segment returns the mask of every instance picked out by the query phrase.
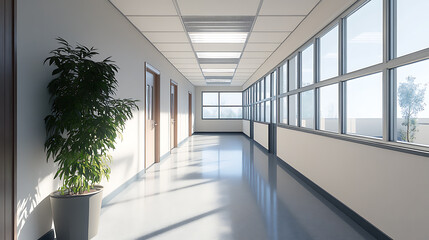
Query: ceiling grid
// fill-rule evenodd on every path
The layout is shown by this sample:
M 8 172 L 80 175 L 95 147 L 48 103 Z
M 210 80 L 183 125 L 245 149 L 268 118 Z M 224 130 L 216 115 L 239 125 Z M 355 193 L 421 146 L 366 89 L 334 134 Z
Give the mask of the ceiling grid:
M 196 86 L 215 84 L 242 86 L 305 18 L 320 0 L 213 0 L 110 0 L 130 21 L 184 76 Z

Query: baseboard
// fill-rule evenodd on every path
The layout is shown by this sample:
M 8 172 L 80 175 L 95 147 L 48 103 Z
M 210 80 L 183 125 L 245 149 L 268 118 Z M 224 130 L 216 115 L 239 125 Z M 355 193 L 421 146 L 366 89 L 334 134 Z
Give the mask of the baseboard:
M 368 221 L 339 200 L 319 186 L 290 165 L 280 158 L 276 156 L 277 159 L 281 166 L 285 168 L 291 172 L 296 176 L 328 201 L 347 216 L 349 217 L 365 230 L 379 240 L 389 240 L 393 239 L 379 229 Z
M 38 239 L 39 240 L 54 240 L 55 238 L 54 231 L 55 230 L 51 229 L 50 230 Z
M 212 132 L 208 131 L 206 132 L 194 132 L 193 136 L 194 135 L 205 135 L 220 134 L 245 134 L 242 132 L 237 131 L 227 132 Z

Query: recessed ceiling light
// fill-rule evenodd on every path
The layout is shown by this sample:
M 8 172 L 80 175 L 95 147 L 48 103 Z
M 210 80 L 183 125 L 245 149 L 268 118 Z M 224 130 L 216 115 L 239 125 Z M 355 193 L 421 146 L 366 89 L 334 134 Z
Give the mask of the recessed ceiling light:
M 209 83 L 231 83 L 232 79 L 206 79 L 206 82 Z
M 189 35 L 193 43 L 243 43 L 246 41 L 248 33 L 244 33 L 224 32 L 190 32 Z
M 198 52 L 196 53 L 198 58 L 240 58 L 241 54 L 241 52 Z
M 234 69 L 203 69 L 201 70 L 205 73 L 232 73 L 236 70 Z

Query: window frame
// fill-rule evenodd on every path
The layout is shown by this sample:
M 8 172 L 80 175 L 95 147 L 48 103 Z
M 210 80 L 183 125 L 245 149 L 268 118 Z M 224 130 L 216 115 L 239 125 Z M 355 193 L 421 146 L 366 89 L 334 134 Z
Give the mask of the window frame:
M 244 118 L 244 104 L 243 100 L 244 92 L 242 91 L 202 91 L 201 94 L 201 119 L 204 120 L 243 120 Z M 242 104 L 240 105 L 221 105 L 220 102 L 220 97 L 221 93 L 240 93 L 242 96 Z M 242 113 L 240 118 L 221 118 L 221 108 L 223 107 L 240 107 Z M 216 105 L 204 105 L 204 93 L 217 93 L 218 97 L 218 104 Z M 218 109 L 218 114 L 217 118 L 208 118 L 204 117 L 203 113 L 206 106 L 206 108 L 211 107 L 217 107 Z

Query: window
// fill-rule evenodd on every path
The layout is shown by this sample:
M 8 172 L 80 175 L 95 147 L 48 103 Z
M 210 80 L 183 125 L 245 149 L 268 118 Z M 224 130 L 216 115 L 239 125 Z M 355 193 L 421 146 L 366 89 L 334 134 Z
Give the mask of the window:
M 347 72 L 350 72 L 382 62 L 383 46 L 383 19 L 382 0 L 371 0 L 360 8 L 346 19 L 346 54 L 347 58 L 346 65 Z
M 280 98 L 279 101 L 280 106 L 279 107 L 279 123 L 288 124 L 288 97 L 282 97 L 284 98 Z
M 334 77 L 338 76 L 339 62 L 339 55 L 338 51 L 339 47 L 339 41 L 338 24 L 326 34 L 320 38 L 320 80 L 322 81 Z
M 202 119 L 243 119 L 243 92 L 202 92 Z
M 265 78 L 261 78 L 263 79 L 260 81 L 261 90 L 260 92 L 261 96 L 260 100 L 264 100 L 265 98 Z
M 339 93 L 338 84 L 334 84 L 320 88 L 319 92 L 320 106 L 320 110 L 319 116 L 320 114 L 319 129 L 321 130 L 334 132 L 338 132 L 338 127 L 339 121 L 338 123 L 339 97 Z
M 289 119 L 288 123 L 289 125 L 298 126 L 298 101 L 297 94 L 295 94 L 289 96 Z
M 313 44 L 309 46 L 303 51 L 301 56 L 302 62 L 301 67 L 302 65 L 301 74 L 302 72 L 301 81 L 301 87 L 304 87 L 310 85 L 314 83 L 314 55 Z
M 280 94 L 283 93 L 287 92 L 287 83 L 288 77 L 287 66 L 287 62 L 281 66 L 280 69 L 280 80 L 279 92 Z
M 259 105 L 260 109 L 260 116 L 259 121 L 264 122 L 265 120 L 265 106 L 264 102 L 259 104 L 260 106 Z
M 219 114 L 218 110 L 219 111 L 218 107 L 203 107 L 203 119 L 218 119 Z
M 203 95 L 203 106 L 217 106 L 218 104 L 219 97 L 217 92 L 204 92 Z
M 397 86 L 396 90 L 397 94 L 396 109 L 396 133 L 397 141 L 427 145 L 429 145 L 429 92 L 428 88 L 429 84 L 429 60 L 419 62 L 401 67 L 396 69 L 396 80 Z
M 300 126 L 302 127 L 309 128 L 314 128 L 314 116 L 315 112 L 314 95 L 314 90 L 311 90 L 301 93 L 301 99 L 300 97 L 301 103 L 301 108 L 300 112 L 301 116 L 300 118 L 301 122 Z
M 396 14 L 397 18 L 396 22 L 397 22 L 396 36 L 397 42 L 396 44 L 397 48 L 397 56 L 403 56 L 403 55 L 429 47 L 429 36 L 428 19 L 427 12 L 429 8 L 429 0 L 395 0 L 397 5 L 397 12 Z
M 271 74 L 268 74 L 265 78 L 266 87 L 265 88 L 265 98 L 270 98 L 271 96 Z
M 383 133 L 382 128 L 382 76 L 381 72 L 376 74 L 370 75 L 347 81 L 346 84 L 346 118 L 347 134 L 353 134 L 381 138 Z
M 291 59 L 289 61 L 289 78 L 288 76 L 289 84 L 289 91 L 294 90 L 297 88 L 298 84 L 298 56 L 296 55 Z
M 270 101 L 266 101 L 265 104 L 265 122 L 266 122 L 270 123 L 271 121 L 271 108 Z
M 276 96 L 277 94 L 277 71 L 275 71 L 272 73 L 272 77 L 273 91 L 273 96 Z

